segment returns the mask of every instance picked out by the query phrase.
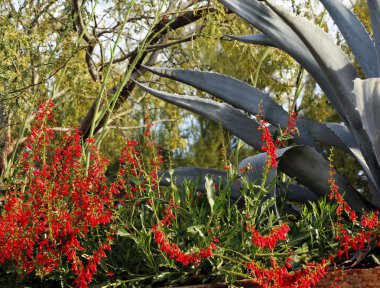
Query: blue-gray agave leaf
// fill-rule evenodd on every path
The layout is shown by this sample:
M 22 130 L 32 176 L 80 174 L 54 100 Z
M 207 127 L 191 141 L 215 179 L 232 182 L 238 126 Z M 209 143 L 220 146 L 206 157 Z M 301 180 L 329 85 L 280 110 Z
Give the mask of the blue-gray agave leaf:
M 181 187 L 185 181 L 199 181 L 198 183 L 197 190 L 201 192 L 206 192 L 205 187 L 206 183 L 205 181 L 207 174 L 211 177 L 214 183 L 219 183 L 219 179 L 220 180 L 225 183 L 227 182 L 227 173 L 216 169 L 205 168 L 195 167 L 182 167 L 173 169 L 172 174 L 168 171 L 160 171 L 158 175 L 160 180 L 159 181 L 160 186 L 170 186 L 171 184 L 175 184 L 176 186 Z M 238 200 L 241 195 L 237 186 L 238 185 L 233 185 L 230 197 L 233 200 Z M 171 183 L 172 180 L 174 183 Z
M 368 137 L 361 127 L 361 121 L 359 116 L 355 110 L 356 101 L 354 95 L 351 93 L 353 89 L 353 81 L 357 76 L 356 70 L 340 49 L 329 37 L 323 30 L 303 18 L 292 15 L 280 7 L 270 2 L 266 1 L 270 8 L 256 1 L 242 0 L 220 0 L 221 3 L 260 30 L 274 42 L 277 47 L 287 52 L 308 70 L 324 91 L 344 121 L 350 126 L 357 142 L 361 144 L 366 160 L 373 158 L 373 151 L 367 144 Z M 326 85 L 325 80 L 331 83 Z M 315 63 L 314 57 L 319 62 Z M 289 30 L 292 32 L 284 33 Z
M 267 158 L 267 153 L 261 153 L 256 155 L 248 157 L 241 161 L 238 166 L 238 170 L 246 170 L 248 171 L 244 174 L 249 182 L 253 182 L 258 185 L 261 185 L 265 170 Z M 273 180 L 277 175 L 277 168 L 270 169 L 269 175 L 267 175 L 266 180 L 265 186 L 268 188 Z M 275 196 L 275 190 L 273 190 L 271 196 Z M 249 169 L 246 167 L 250 167 Z
M 278 170 L 290 176 L 295 178 L 297 182 L 307 187 L 319 196 L 328 195 L 330 192 L 330 188 L 328 180 L 330 176 L 329 171 L 330 171 L 329 162 L 319 153 L 313 148 L 305 146 L 294 146 L 284 152 L 278 160 Z M 334 176 L 336 183 L 339 188 L 339 192 L 342 193 L 345 200 L 355 211 L 360 213 L 363 207 L 371 206 L 348 182 L 345 178 L 338 173 L 337 172 Z
M 288 122 L 288 114 L 282 107 L 272 100 L 268 94 L 262 92 L 256 88 L 251 86 L 246 83 L 225 75 L 216 73 L 190 70 L 146 67 L 146 69 L 158 75 L 172 79 L 187 84 L 211 94 L 216 97 L 230 104 L 251 114 L 256 115 L 261 105 L 265 120 L 273 125 L 282 129 L 286 129 Z M 301 135 L 295 137 L 295 142 L 299 144 L 304 144 L 318 149 L 319 148 L 315 141 L 331 146 L 337 147 L 350 153 L 356 157 L 359 152 L 355 153 L 351 153 L 358 146 L 351 142 L 355 141 L 348 129 L 343 130 L 347 133 L 346 138 L 350 137 L 350 141 L 349 146 L 339 138 L 339 134 L 336 134 L 324 124 L 300 116 L 297 122 L 297 127 Z
M 253 115 L 257 115 L 259 112 L 260 106 L 262 106 L 262 111 L 266 120 L 271 123 L 275 123 L 284 129 L 287 126 L 288 114 L 282 107 L 271 99 L 269 95 L 246 83 L 233 78 L 229 76 L 217 73 L 203 71 L 176 69 L 170 69 L 150 67 L 146 67 L 147 70 L 164 77 L 185 83 L 208 93 L 220 99 Z
M 369 9 L 373 33 L 374 40 L 377 54 L 377 59 L 378 71 L 380 71 L 380 0 L 367 0 L 368 6 Z
M 370 162 L 374 157 L 374 153 L 369 140 L 368 134 L 363 129 L 361 119 L 356 107 L 356 99 L 353 93 L 353 80 L 357 78 L 357 74 L 353 66 L 339 48 L 328 36 L 324 31 L 304 18 L 293 15 L 281 7 L 267 0 L 266 2 L 297 34 L 303 41 L 320 65 L 322 69 L 328 77 L 335 90 L 339 104 L 345 113 L 345 118 L 343 118 L 354 136 L 356 141 L 360 146 L 363 154 L 371 170 L 378 170 L 378 163 Z M 332 95 L 326 95 L 332 100 Z
M 141 88 L 156 97 L 180 107 L 198 114 L 218 124 L 219 123 L 225 128 L 248 144 L 256 149 L 260 150 L 262 146 L 260 131 L 258 131 L 259 124 L 255 120 L 250 118 L 245 115 L 240 110 L 236 109 L 229 105 L 224 103 L 219 103 L 210 99 L 204 99 L 196 96 L 178 95 L 156 90 L 137 83 Z M 272 126 L 270 128 L 272 133 L 275 133 L 276 128 Z
M 287 119 L 288 115 L 285 110 L 271 99 L 268 95 L 253 87 L 243 82 L 222 74 L 207 72 L 177 69 L 167 69 L 147 67 L 148 70 L 159 75 L 185 83 L 197 88 L 205 91 L 234 106 L 252 114 L 258 113 L 259 107 L 262 104 L 265 119 L 274 126 L 278 126 L 284 129 L 287 125 Z M 359 161 L 371 182 L 376 183 L 352 135 L 344 125 L 340 124 L 326 124 L 317 122 L 300 116 L 297 125 L 301 135 L 295 137 L 294 141 L 299 144 L 305 144 L 319 150 L 319 146 L 316 143 L 316 141 L 325 145 L 337 147 L 350 153 Z M 204 105 L 199 103 L 199 98 L 196 102 L 201 109 L 193 107 L 192 111 L 201 114 L 210 119 L 208 111 L 204 111 Z M 177 95 L 176 98 L 177 104 L 181 96 Z M 191 97 L 190 99 L 194 102 L 198 98 Z M 187 109 L 191 109 L 188 107 L 181 106 Z M 236 96 L 236 91 L 240 92 Z M 185 97 L 181 101 L 185 101 Z M 216 121 L 214 116 L 213 121 Z M 252 132 L 248 131 L 249 135 Z M 188 98 L 190 96 L 183 96 Z
M 328 35 L 321 28 L 302 17 L 297 16 L 290 13 L 281 7 L 269 1 L 265 1 L 286 23 L 300 38 L 319 64 L 325 74 L 328 78 L 336 93 L 338 105 L 343 109 L 346 118 L 358 118 L 358 116 L 355 112 L 355 106 L 356 102 L 353 94 L 351 93 L 353 89 L 353 80 L 357 78 L 358 75 L 354 67 L 347 57 Z M 330 98 L 330 95 L 326 95 Z
M 377 65 L 377 60 L 375 47 L 373 42 L 363 25 L 353 13 L 343 4 L 341 0 L 320 0 L 329 13 L 332 18 L 350 47 L 361 67 L 364 73 L 367 78 L 378 77 L 379 73 Z
M 363 127 L 366 131 L 369 136 L 376 159 L 369 159 L 375 162 L 380 163 L 380 119 L 380 78 L 365 79 L 367 80 L 356 79 L 354 83 L 355 87 L 354 93 L 357 98 L 357 109 L 362 119 Z M 374 173 L 374 177 L 378 177 L 376 180 L 378 180 L 380 173 L 377 171 L 378 173 Z M 380 194 L 378 200 L 380 204 Z
M 346 126 L 338 123 L 333 123 L 330 122 L 325 124 L 337 137 L 339 139 L 345 144 L 345 146 L 349 148 L 351 153 L 357 160 L 360 164 L 368 178 L 372 195 L 375 196 L 380 189 L 377 185 L 376 180 L 372 172 L 369 168 L 367 162 L 366 162 L 360 149 L 352 135 Z M 332 137 L 331 139 L 329 136 L 330 141 L 337 138 Z M 332 145 L 330 146 L 340 147 L 336 145 Z M 322 144 L 329 145 L 328 143 L 324 143 Z
M 277 195 L 281 197 L 281 196 L 285 196 L 285 199 L 292 202 L 304 203 L 311 202 L 315 202 L 318 200 L 318 196 L 313 192 L 309 189 L 303 186 L 295 184 L 288 184 L 281 182 L 279 182 L 277 186 Z
M 310 119 L 300 117 L 297 126 L 302 125 L 306 125 L 314 139 L 320 143 L 325 146 L 331 146 L 336 147 L 340 149 L 349 153 L 356 159 L 363 169 L 369 180 L 371 185 L 375 189 L 371 189 L 371 193 L 375 195 L 379 189 L 377 187 L 376 181 L 362 153 L 353 136 L 346 126 L 342 124 L 329 122 L 325 123 L 321 123 L 314 121 Z
M 271 171 L 270 180 L 272 180 L 276 175 L 278 170 L 297 180 L 297 182 L 307 187 L 316 195 L 321 196 L 327 196 L 330 192 L 329 178 L 330 176 L 330 169 L 329 162 L 319 153 L 315 149 L 305 146 L 293 146 L 277 150 L 277 154 L 278 168 Z M 363 207 L 372 207 L 372 204 L 365 200 L 348 182 L 346 179 L 337 172 L 334 176 L 336 183 L 339 187 L 340 191 L 343 195 L 345 200 L 356 212 L 361 213 Z M 261 178 L 265 167 L 265 153 L 249 157 L 248 157 L 239 163 L 239 168 L 243 168 L 249 165 L 253 168 L 246 175 L 250 181 L 256 181 Z
M 244 170 L 248 171 L 243 175 L 248 181 L 257 185 L 257 186 L 263 186 L 268 189 L 267 193 L 263 199 L 264 201 L 270 199 L 276 199 L 277 197 L 275 181 L 278 173 L 277 168 L 270 169 L 269 173 L 264 177 L 265 172 L 267 163 L 267 153 L 261 153 L 256 155 L 248 157 L 241 161 L 238 166 L 239 171 Z M 278 214 L 277 204 L 275 200 L 273 209 L 274 213 Z M 266 182 L 262 185 L 264 178 Z M 247 168 L 250 167 L 250 169 Z
M 363 127 L 367 132 L 369 136 L 378 162 L 380 163 L 380 99 L 380 78 L 374 78 L 370 79 L 362 80 L 357 78 L 354 83 L 355 88 L 354 93 L 358 99 L 357 104 L 357 108 L 362 119 Z
M 272 47 L 276 47 L 276 46 L 270 38 L 264 34 L 251 34 L 247 35 L 238 36 L 232 35 L 226 35 L 225 38 L 229 38 L 233 40 L 237 40 L 238 41 L 247 43 L 260 45 Z
M 305 45 L 293 30 L 275 13 L 267 6 L 256 1 L 250 0 L 219 0 L 222 4 L 261 31 L 265 35 L 271 39 L 276 46 L 290 55 L 305 68 L 316 81 L 323 91 L 328 95 L 334 95 L 335 92 L 328 79 L 321 68 Z M 341 108 L 335 97 L 331 97 L 331 101 L 341 117 L 344 118 L 344 112 Z
M 190 70 L 174 69 L 167 69 L 146 67 L 146 69 L 156 74 L 185 83 L 204 91 L 228 103 L 253 115 L 257 115 L 261 106 L 264 119 L 274 126 L 284 129 L 288 126 L 288 114 L 283 108 L 270 98 L 268 94 L 262 92 L 256 88 L 251 86 L 246 83 L 225 75 L 216 73 Z M 300 136 L 296 138 L 296 143 L 304 144 L 318 148 L 317 144 L 311 136 L 307 128 L 301 122 L 298 128 L 300 131 Z
M 201 192 L 205 192 L 205 180 L 207 175 L 211 175 L 214 183 L 219 183 L 220 180 L 225 183 L 227 182 L 227 172 L 214 169 L 196 167 L 180 167 L 172 170 L 171 174 L 168 170 L 159 172 L 159 184 L 162 186 L 169 186 L 174 183 L 177 187 L 181 187 L 185 181 L 199 181 L 198 183 L 197 190 Z M 308 188 L 295 184 L 287 184 L 280 182 L 278 185 L 277 192 L 278 196 L 285 196 L 288 201 L 304 203 L 310 201 L 314 202 L 318 199 L 317 195 Z M 230 196 L 231 200 L 237 200 L 242 196 L 236 183 L 232 187 L 232 192 Z M 251 181 L 260 184 L 261 174 L 256 174 L 257 178 L 253 178 L 252 173 L 248 172 L 250 174 L 247 174 Z M 258 164 L 265 165 L 265 161 L 259 163 L 254 161 L 255 168 L 260 165 Z M 239 167 L 243 167 L 242 163 Z

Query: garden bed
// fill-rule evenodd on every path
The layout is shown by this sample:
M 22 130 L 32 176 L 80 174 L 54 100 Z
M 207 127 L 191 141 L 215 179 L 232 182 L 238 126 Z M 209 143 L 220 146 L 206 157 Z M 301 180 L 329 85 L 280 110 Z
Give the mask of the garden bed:
M 363 268 L 344 270 L 329 271 L 324 278 L 320 280 L 316 287 L 319 288 L 335 287 L 358 288 L 375 288 L 380 286 L 378 282 L 380 278 L 380 266 L 372 268 Z M 227 288 L 230 286 L 227 284 L 198 284 L 196 285 L 190 285 L 171 287 L 172 288 Z M 257 288 L 261 286 L 255 284 L 250 280 L 242 280 L 237 283 L 240 287 L 249 288 Z
M 321 279 L 317 286 L 318 288 L 333 287 L 334 283 L 336 283 L 336 278 L 339 278 L 343 280 L 343 283 L 339 287 L 353 287 L 368 288 L 372 288 L 379 287 L 379 283 L 380 277 L 380 266 L 366 269 L 362 268 L 358 269 L 353 269 L 341 271 L 329 272 L 325 278 Z

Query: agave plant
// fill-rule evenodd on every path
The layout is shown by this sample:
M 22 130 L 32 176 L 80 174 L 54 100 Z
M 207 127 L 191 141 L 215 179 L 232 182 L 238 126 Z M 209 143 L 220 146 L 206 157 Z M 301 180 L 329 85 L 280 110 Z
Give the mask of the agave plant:
M 327 96 L 341 118 L 342 123 L 322 123 L 300 116 L 297 123 L 300 134 L 293 139 L 297 145 L 278 149 L 278 168 L 272 170 L 270 180 L 275 176 L 278 170 L 295 179 L 301 185 L 290 185 L 287 197 L 293 201 L 313 200 L 318 196 L 329 194 L 329 164 L 322 150 L 322 146 L 333 146 L 348 153 L 357 160 L 366 176 L 372 199 L 367 199 L 351 186 L 345 178 L 337 173 L 334 177 L 347 202 L 357 211 L 380 207 L 380 116 L 376 112 L 380 110 L 380 0 L 367 0 L 369 8 L 373 34 L 373 40 L 356 16 L 339 0 L 320 0 L 341 32 L 352 51 L 366 79 L 360 79 L 358 72 L 348 58 L 324 30 L 305 18 L 295 15 L 269 0 L 218 0 L 227 8 L 262 32 L 255 35 L 229 36 L 233 39 L 258 45 L 272 46 L 285 51 L 307 70 Z M 289 114 L 265 93 L 245 83 L 225 75 L 215 73 L 189 70 L 157 68 L 149 67 L 150 72 L 187 84 L 204 91 L 223 101 L 222 103 L 194 96 L 171 94 L 140 85 L 142 89 L 163 100 L 196 113 L 210 120 L 221 124 L 232 133 L 253 147 L 259 149 L 262 145 L 256 121 L 247 115 L 257 115 L 261 105 L 265 120 L 271 124 L 272 133 L 278 128 L 286 129 Z M 260 178 L 265 165 L 265 155 L 260 154 L 241 161 L 239 166 L 243 167 L 249 163 L 255 168 L 250 180 Z M 180 179 L 200 174 L 210 173 L 210 170 L 183 168 L 176 172 Z M 279 182 L 276 189 L 272 193 L 280 193 L 283 185 Z

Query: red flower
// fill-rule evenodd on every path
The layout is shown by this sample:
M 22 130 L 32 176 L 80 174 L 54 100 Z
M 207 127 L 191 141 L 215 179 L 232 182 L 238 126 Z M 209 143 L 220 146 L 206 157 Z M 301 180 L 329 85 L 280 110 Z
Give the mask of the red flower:
M 178 262 L 185 266 L 192 264 L 199 265 L 200 261 L 204 258 L 209 258 L 213 256 L 213 252 L 212 251 L 218 248 L 216 244 L 212 242 L 206 247 L 199 250 L 201 252 L 196 252 L 188 253 L 184 252 L 174 243 L 170 243 L 165 234 L 162 230 L 165 226 L 167 227 L 171 225 L 171 221 L 176 219 L 172 211 L 173 208 L 178 208 L 178 206 L 171 201 L 168 206 L 165 210 L 165 214 L 162 220 L 157 224 L 153 226 L 151 230 L 153 234 L 155 242 L 157 243 L 161 251 L 167 254 L 169 258 L 174 259 Z M 219 240 L 215 236 L 214 239 Z
M 276 227 L 271 231 L 269 235 L 265 236 L 262 236 L 252 225 L 248 225 L 247 227 L 247 231 L 251 231 L 252 235 L 252 239 L 251 240 L 254 245 L 259 247 L 263 249 L 267 247 L 271 250 L 273 250 L 277 243 L 278 242 L 282 240 L 286 240 L 287 238 L 287 234 L 290 230 L 289 226 L 287 224 L 283 224 L 281 225 Z

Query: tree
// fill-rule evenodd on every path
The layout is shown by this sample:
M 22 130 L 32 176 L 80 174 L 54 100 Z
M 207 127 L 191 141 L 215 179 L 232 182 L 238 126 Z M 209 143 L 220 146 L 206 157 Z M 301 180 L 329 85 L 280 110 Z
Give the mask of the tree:
M 165 59 L 165 53 L 172 47 L 190 41 L 199 35 L 204 15 L 215 12 L 207 1 L 133 1 L 125 3 L 114 1 L 103 1 L 99 3 L 91 1 L 25 1 L 20 5 L 10 0 L 1 2 L 1 17 L 0 24 L 5 36 L 0 39 L 2 61 L 0 69 L 2 77 L 0 88 L 2 103 L 2 135 L 0 168 L 4 176 L 9 171 L 10 163 L 15 159 L 17 148 L 25 140 L 24 135 L 33 119 L 33 114 L 39 101 L 44 97 L 53 98 L 60 110 L 57 130 L 64 131 L 77 128 L 79 124 L 83 138 L 92 137 L 98 132 L 99 142 L 110 131 L 107 127 L 113 122 L 113 128 L 123 126 L 124 121 L 114 121 L 125 114 L 125 102 L 138 103 L 142 101 L 137 99 L 131 101 L 130 97 L 135 87 L 134 79 L 138 79 L 146 70 L 141 64 L 152 65 L 159 59 Z M 112 114 L 123 106 L 122 113 Z

